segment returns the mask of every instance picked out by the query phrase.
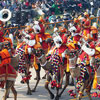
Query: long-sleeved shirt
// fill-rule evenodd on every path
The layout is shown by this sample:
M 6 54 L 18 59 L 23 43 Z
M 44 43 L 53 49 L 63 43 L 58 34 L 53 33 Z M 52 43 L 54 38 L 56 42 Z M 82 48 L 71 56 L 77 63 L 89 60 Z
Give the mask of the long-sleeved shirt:
M 100 7 L 97 12 L 97 17 L 99 17 L 100 15 Z

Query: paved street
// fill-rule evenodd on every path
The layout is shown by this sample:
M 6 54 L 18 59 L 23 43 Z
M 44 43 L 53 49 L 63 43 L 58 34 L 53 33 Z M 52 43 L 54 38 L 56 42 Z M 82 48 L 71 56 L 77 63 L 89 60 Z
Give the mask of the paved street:
M 26 95 L 27 89 L 27 88 L 26 84 L 22 84 L 20 83 L 21 77 L 19 74 L 18 77 L 16 81 L 15 87 L 18 93 L 18 99 L 16 100 L 51 100 L 49 98 L 49 94 L 47 92 L 44 87 L 44 84 L 45 80 L 41 79 L 41 80 L 38 87 L 37 88 L 36 92 L 32 93 L 32 95 Z M 75 88 L 71 86 L 68 86 L 64 93 L 60 99 L 61 100 L 76 100 L 72 98 L 74 97 L 70 97 L 68 93 L 67 92 L 68 90 L 73 89 Z M 30 83 L 31 88 L 33 88 L 36 81 L 34 80 L 35 74 L 35 73 L 34 69 L 31 69 L 32 73 L 32 77 Z M 3 92 L 4 94 L 4 89 L 0 89 L 0 100 L 2 100 Z M 9 100 L 14 100 L 13 97 L 12 91 L 10 94 L 10 98 L 6 99 Z M 89 100 L 86 95 L 82 100 Z M 41 78 L 44 74 L 44 70 L 42 70 L 41 73 Z M 93 100 L 100 100 L 100 98 L 93 98 Z M 52 90 L 54 94 L 55 92 L 56 94 L 55 90 Z M 98 90 L 92 90 L 92 92 L 96 91 Z

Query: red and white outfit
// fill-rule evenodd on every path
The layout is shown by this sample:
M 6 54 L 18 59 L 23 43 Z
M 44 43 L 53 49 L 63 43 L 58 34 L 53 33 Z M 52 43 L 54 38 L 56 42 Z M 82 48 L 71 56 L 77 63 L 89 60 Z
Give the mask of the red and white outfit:
M 51 38 L 51 35 L 49 33 L 45 33 L 45 28 L 42 23 L 41 25 L 39 22 L 34 22 L 37 24 L 33 26 L 34 31 L 36 35 L 36 42 L 39 43 L 37 42 L 41 43 L 42 48 L 45 50 L 49 48 L 50 48 L 50 44 L 45 41 L 46 39 Z

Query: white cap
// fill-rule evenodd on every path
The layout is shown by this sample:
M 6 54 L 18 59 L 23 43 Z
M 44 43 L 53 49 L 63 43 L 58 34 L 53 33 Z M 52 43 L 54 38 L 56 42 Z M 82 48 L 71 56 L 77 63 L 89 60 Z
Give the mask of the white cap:
M 37 23 L 36 25 L 32 25 L 34 26 L 32 27 L 34 31 L 36 34 L 40 32 L 41 29 L 39 25 Z M 37 30 L 38 30 L 38 31 L 37 32 Z
M 91 0 L 90 4 L 92 7 L 94 5 L 92 1 Z
M 34 21 L 34 25 L 35 23 L 36 25 L 40 23 L 38 21 Z
M 92 26 L 96 27 L 97 29 L 97 23 L 95 21 Z
M 76 31 L 76 28 L 74 26 L 70 28 L 71 33 L 72 31 Z

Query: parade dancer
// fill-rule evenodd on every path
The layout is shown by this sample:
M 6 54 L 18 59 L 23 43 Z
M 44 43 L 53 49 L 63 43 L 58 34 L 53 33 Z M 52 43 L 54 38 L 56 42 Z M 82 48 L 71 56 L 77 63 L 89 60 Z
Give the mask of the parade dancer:
M 1 43 L 0 48 L 0 61 L 1 59 L 0 68 L 0 81 L 1 83 L 5 82 L 4 83 L 9 79 L 14 81 L 16 78 L 17 74 L 14 68 L 12 68 L 14 67 L 10 65 L 11 60 L 11 56 L 13 56 L 13 45 L 11 39 L 6 37 L 3 37 L 4 33 L 3 32 L 3 23 L 4 22 L 0 21 L 0 45 Z M 11 75 L 12 73 L 12 77 Z M 5 84 L 1 84 L 3 85 Z
M 84 14 L 84 18 L 82 23 L 83 33 L 83 39 L 84 37 L 86 41 L 87 39 L 90 35 L 91 27 L 90 18 L 89 20 L 89 15 L 86 11 Z

